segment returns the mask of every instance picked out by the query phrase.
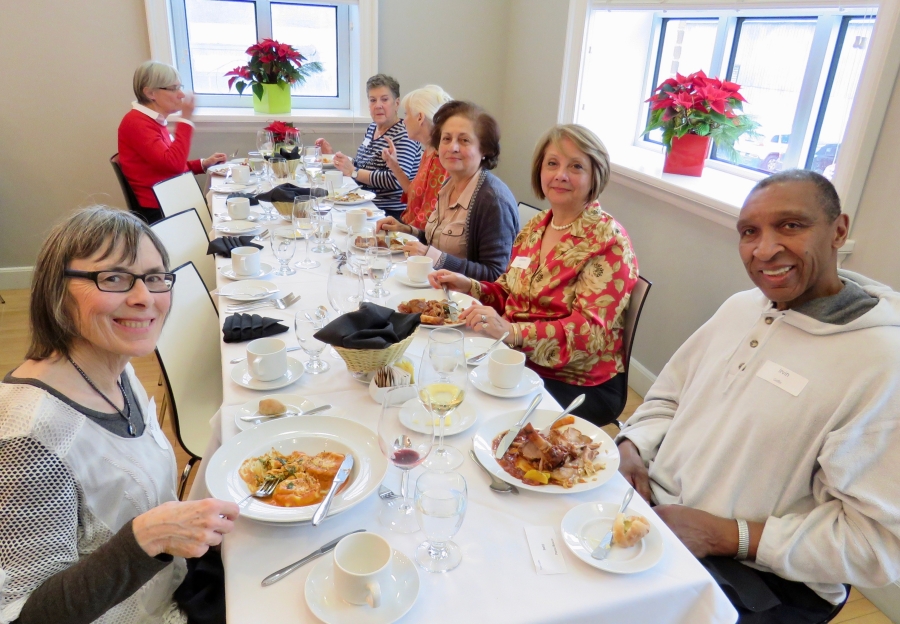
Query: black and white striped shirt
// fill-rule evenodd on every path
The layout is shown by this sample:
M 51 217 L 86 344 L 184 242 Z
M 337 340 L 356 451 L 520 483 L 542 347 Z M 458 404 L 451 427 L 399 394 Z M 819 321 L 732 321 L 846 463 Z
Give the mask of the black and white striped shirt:
M 385 211 L 388 215 L 399 219 L 400 214 L 406 206 L 400 201 L 402 189 L 394 174 L 389 170 L 380 153 L 389 147 L 385 137 L 389 137 L 395 145 L 398 160 L 401 168 L 411 181 L 415 176 L 421 160 L 422 146 L 408 137 L 403 121 L 399 121 L 386 132 L 375 140 L 376 123 L 368 125 L 365 137 L 356 154 L 355 163 L 356 167 L 370 171 L 370 183 L 361 187 L 376 193 L 376 197 L 373 201 L 377 207 Z

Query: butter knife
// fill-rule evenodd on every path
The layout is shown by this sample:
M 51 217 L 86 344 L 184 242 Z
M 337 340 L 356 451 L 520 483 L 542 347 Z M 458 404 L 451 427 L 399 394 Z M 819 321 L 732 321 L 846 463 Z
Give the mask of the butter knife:
M 591 554 L 592 558 L 599 560 L 604 560 L 608 555 L 612 546 L 613 532 L 611 528 L 604 536 L 597 547 L 593 551 Z M 632 486 L 626 494 L 620 507 L 618 513 L 624 513 L 631 500 L 634 493 L 634 489 Z
M 355 533 L 361 532 L 365 532 L 365 529 L 359 529 L 341 536 L 327 543 L 312 553 L 266 577 L 260 584 L 264 587 L 271 585 L 281 580 L 294 571 L 311 561 L 333 550 L 336 546 L 343 538 Z
M 528 419 L 542 400 L 542 393 L 538 392 L 526 410 L 522 418 L 504 435 L 499 444 L 494 455 L 496 459 L 501 459 L 509 448 L 511 444 L 520 431 L 525 425 Z
M 325 498 L 314 513 L 312 520 L 312 525 L 317 526 L 324 520 L 330 507 L 335 494 L 337 490 L 348 478 L 354 463 L 353 456 L 348 454 L 343 461 Z

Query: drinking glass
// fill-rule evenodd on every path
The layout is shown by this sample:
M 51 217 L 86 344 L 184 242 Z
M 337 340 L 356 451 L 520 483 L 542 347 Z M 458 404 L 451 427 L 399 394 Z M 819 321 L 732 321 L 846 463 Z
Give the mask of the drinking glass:
M 258 187 L 263 177 L 265 173 L 266 165 L 266 161 L 259 152 L 251 152 L 248 159 L 248 163 L 252 173 L 255 177 L 257 186 Z M 257 193 L 259 190 L 257 187 Z
M 426 471 L 418 477 L 415 490 L 415 508 L 419 526 L 428 539 L 417 547 L 415 559 L 419 566 L 429 572 L 446 572 L 457 567 L 462 559 L 461 549 L 451 539 L 459 530 L 464 519 L 467 506 L 467 492 L 466 481 L 460 474 L 453 472 Z
M 323 161 L 320 147 L 316 146 L 310 146 L 305 148 L 303 160 L 304 167 L 311 184 L 315 177 L 323 170 Z
M 258 130 L 256 136 L 256 143 L 257 149 L 264 158 L 267 159 L 273 155 L 274 147 L 274 136 L 271 131 L 263 130 Z
M 329 268 L 329 276 L 327 284 L 327 297 L 333 310 L 339 315 L 357 310 L 359 306 L 358 295 L 359 288 L 358 283 L 358 277 L 351 269 L 348 263 L 346 254 L 340 254 Z M 332 347 L 330 352 L 333 357 L 340 358 L 338 352 Z
M 364 278 L 368 273 L 368 267 L 370 258 L 367 253 L 368 247 L 376 245 L 376 240 L 373 229 L 369 227 L 364 227 L 360 229 L 349 228 L 347 241 L 348 255 L 351 266 L 358 276 L 358 281 L 359 289 L 355 300 L 361 303 L 366 301 L 365 283 Z
M 327 253 L 332 252 L 333 248 L 330 240 L 332 229 L 332 217 L 330 208 L 320 204 L 314 213 L 313 219 L 317 222 L 318 226 L 316 230 L 316 244 L 312 250 L 315 253 Z
M 378 426 L 379 445 L 383 453 L 394 466 L 402 471 L 400 491 L 401 497 L 388 502 L 382 507 L 379 518 L 382 524 L 393 531 L 401 533 L 411 533 L 417 531 L 419 527 L 415 515 L 415 510 L 409 498 L 408 485 L 409 471 L 422 463 L 431 451 L 434 440 L 434 430 L 430 419 L 411 420 L 418 402 L 416 386 L 389 388 L 384 395 Z
M 295 315 L 295 332 L 301 348 L 311 358 L 305 365 L 305 372 L 312 374 L 319 374 L 330 369 L 329 363 L 320 360 L 320 356 L 327 344 L 314 338 L 314 334 L 324 327 L 328 323 L 327 312 L 318 308 L 309 308 L 298 311 Z
M 269 162 L 276 183 L 281 180 L 289 177 L 289 166 L 286 158 L 279 156 L 272 156 Z
M 390 249 L 379 248 L 377 246 L 367 248 L 366 252 L 368 256 L 368 269 L 370 277 L 373 281 L 374 287 L 365 293 L 371 296 L 378 298 L 383 298 L 392 294 L 387 289 L 383 288 L 383 282 L 390 274 L 392 266 L 392 253 Z
M 284 149 L 289 152 L 293 150 L 294 147 L 297 147 L 301 153 L 303 148 L 301 139 L 300 130 L 293 128 L 288 128 L 285 132 L 285 136 L 283 144 Z
M 434 470 L 452 470 L 463 464 L 463 454 L 454 447 L 443 445 L 446 418 L 463 402 L 466 393 L 468 373 L 464 352 L 464 337 L 460 331 L 450 328 L 439 328 L 431 331 L 427 347 L 421 362 L 418 380 L 421 402 L 440 425 L 440 437 L 438 447 L 427 461 L 425 466 Z
M 280 276 L 287 276 L 296 274 L 296 270 L 290 268 L 290 261 L 294 255 L 296 247 L 296 236 L 293 228 L 285 227 L 272 230 L 270 237 L 270 243 L 273 254 L 280 264 L 279 268 L 274 274 Z
M 309 196 L 297 196 L 294 200 L 292 215 L 292 219 L 293 227 L 297 236 L 304 239 L 306 243 L 305 258 L 293 265 L 302 269 L 312 269 L 320 266 L 319 262 L 309 257 L 309 240 L 316 232 L 317 224 L 313 219 L 316 209 L 316 204 L 315 199 Z

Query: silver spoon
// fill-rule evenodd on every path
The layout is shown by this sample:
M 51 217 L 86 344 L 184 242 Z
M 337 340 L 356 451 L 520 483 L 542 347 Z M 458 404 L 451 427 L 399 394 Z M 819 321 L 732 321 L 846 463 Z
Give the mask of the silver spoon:
M 486 467 L 482 464 L 475 454 L 473 450 L 469 450 L 469 455 L 473 460 L 491 479 L 490 489 L 499 493 L 509 493 L 518 494 L 519 492 L 515 486 L 499 479 L 494 475 L 488 471 Z
M 235 358 L 229 361 L 231 362 L 229 363 L 236 364 L 245 360 L 247 356 L 240 356 L 242 357 Z M 300 349 L 299 345 L 298 347 L 287 347 L 286 350 L 287 352 L 296 351 Z
M 485 352 L 478 355 L 472 357 L 467 360 L 467 364 L 478 364 L 480 363 L 489 356 L 490 352 L 494 350 L 509 334 L 509 332 L 504 332 L 502 336 L 496 340 L 493 344 L 491 344 Z

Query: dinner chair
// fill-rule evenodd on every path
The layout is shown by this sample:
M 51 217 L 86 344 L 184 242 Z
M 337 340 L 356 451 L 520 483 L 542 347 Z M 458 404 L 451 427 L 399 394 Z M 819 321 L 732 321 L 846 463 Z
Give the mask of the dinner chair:
M 119 183 L 129 210 L 138 214 L 137 209 L 141 207 L 130 185 L 122 172 L 117 152 L 110 158 L 110 162 L 113 168 Z
M 627 396 L 628 386 L 627 382 L 633 345 L 637 327 L 644 303 L 652 283 L 643 276 L 639 275 L 636 283 L 631 293 L 628 305 L 624 312 L 624 323 L 622 335 L 623 361 L 625 381 L 624 389 L 626 396 L 622 399 L 623 411 Z M 617 420 L 613 422 L 621 428 L 621 423 Z
M 521 231 L 531 218 L 542 211 L 538 208 L 523 202 L 518 202 L 519 224 L 519 230 Z
M 208 290 L 214 289 L 216 285 L 216 270 L 214 256 L 207 254 L 209 239 L 196 209 L 191 208 L 182 212 L 166 217 L 151 225 L 151 229 L 160 238 L 169 254 L 171 266 L 179 266 L 189 261 L 193 263 L 203 280 Z
M 156 351 L 169 395 L 168 402 L 170 407 L 175 434 L 180 445 L 190 457 L 179 479 L 178 498 L 183 499 L 190 471 L 202 455 L 212 434 L 209 421 L 222 404 L 220 333 L 217 313 L 211 297 L 193 263 L 188 262 L 175 269 L 176 279 L 170 310 L 156 347 Z
M 212 227 L 212 219 L 210 209 L 207 205 L 206 200 L 192 172 L 188 172 L 158 183 L 151 187 L 160 205 L 163 215 L 167 217 L 192 208 L 196 210 L 204 227 L 208 232 Z

